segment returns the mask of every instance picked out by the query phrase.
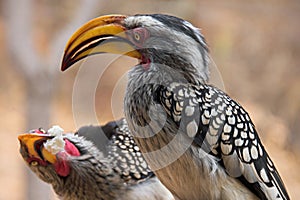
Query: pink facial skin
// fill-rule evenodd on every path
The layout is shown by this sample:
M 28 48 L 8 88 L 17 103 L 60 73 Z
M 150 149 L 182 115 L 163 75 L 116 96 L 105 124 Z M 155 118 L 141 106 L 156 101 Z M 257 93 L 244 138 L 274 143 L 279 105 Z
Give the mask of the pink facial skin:
M 58 175 L 65 177 L 68 176 L 71 170 L 69 165 L 68 162 L 68 157 L 71 156 L 80 156 L 80 152 L 79 151 L 75 146 L 75 145 L 71 143 L 71 142 L 66 139 L 65 140 L 65 151 L 62 151 L 56 154 L 57 160 L 57 161 L 54 165 L 56 171 Z

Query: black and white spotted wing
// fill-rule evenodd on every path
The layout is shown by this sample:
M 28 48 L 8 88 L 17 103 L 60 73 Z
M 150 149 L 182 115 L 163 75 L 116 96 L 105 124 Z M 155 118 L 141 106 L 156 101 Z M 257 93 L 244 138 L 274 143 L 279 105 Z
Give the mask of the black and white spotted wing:
M 151 171 L 138 147 L 130 134 L 127 123 L 125 119 L 121 119 L 119 120 L 110 122 L 103 126 L 86 126 L 79 129 L 77 133 L 78 135 L 83 136 L 88 140 L 94 143 L 94 144 L 109 161 L 113 170 L 117 172 L 122 178 L 126 184 L 137 184 L 146 180 L 154 176 L 154 173 Z
M 261 199 L 289 199 L 283 183 L 273 163 L 264 148 L 260 140 L 253 124 L 248 114 L 242 107 L 223 92 L 209 85 L 194 85 L 178 83 L 173 83 L 166 87 L 162 86 L 157 89 L 157 96 L 156 101 L 163 106 L 169 118 L 173 120 L 177 126 L 185 131 L 189 137 L 193 137 L 193 145 L 198 148 L 203 147 L 208 153 L 217 157 L 220 161 L 220 167 L 224 167 L 229 176 L 239 179 L 246 186 Z
M 131 184 L 136 184 L 140 182 L 144 181 L 154 176 L 154 173 L 151 171 L 138 147 L 134 141 L 129 131 L 127 123 L 125 119 L 121 119 L 115 123 L 116 125 L 114 128 L 113 133 L 111 139 L 111 143 L 108 154 L 108 158 L 113 165 L 113 169 L 119 173 L 120 173 L 122 178 L 124 179 L 126 183 Z

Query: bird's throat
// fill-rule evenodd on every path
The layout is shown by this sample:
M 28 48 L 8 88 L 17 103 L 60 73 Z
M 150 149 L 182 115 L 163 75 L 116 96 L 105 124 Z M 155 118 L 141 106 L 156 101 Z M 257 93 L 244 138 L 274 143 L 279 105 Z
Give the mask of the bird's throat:
M 55 170 L 58 175 L 64 177 L 68 176 L 70 173 L 70 167 L 68 161 L 68 156 L 69 156 L 67 152 L 63 151 L 64 152 L 59 152 L 57 155 L 57 161 L 54 165 Z
M 69 157 L 72 156 L 80 156 L 80 152 L 79 151 L 74 144 L 69 141 L 70 140 L 65 139 L 65 151 L 62 151 L 57 154 L 57 161 L 54 165 L 56 171 L 58 175 L 65 177 L 68 176 L 71 170 L 69 163 Z
M 141 58 L 139 65 L 141 65 L 145 71 L 149 70 L 151 61 L 150 59 L 144 56 L 142 56 L 142 60 Z

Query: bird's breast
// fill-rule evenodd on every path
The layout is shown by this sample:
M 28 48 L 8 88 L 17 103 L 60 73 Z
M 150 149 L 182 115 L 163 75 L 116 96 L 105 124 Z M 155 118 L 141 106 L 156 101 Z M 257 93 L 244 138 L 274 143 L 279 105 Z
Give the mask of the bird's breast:
M 157 176 L 170 191 L 181 199 L 258 199 L 252 193 L 239 182 L 227 175 L 225 171 L 218 163 L 214 157 L 204 152 L 201 153 L 198 148 L 196 148 L 192 145 L 192 141 L 182 132 L 174 127 L 176 127 L 169 119 L 153 121 L 145 126 L 140 126 L 133 122 L 135 120 L 131 119 L 127 119 L 129 127 L 133 132 L 135 140 L 148 164 Z M 164 123 L 161 128 L 159 122 Z

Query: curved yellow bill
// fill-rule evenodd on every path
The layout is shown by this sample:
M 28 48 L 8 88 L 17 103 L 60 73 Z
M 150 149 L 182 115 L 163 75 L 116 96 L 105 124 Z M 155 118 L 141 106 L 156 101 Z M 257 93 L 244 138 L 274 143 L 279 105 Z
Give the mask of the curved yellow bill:
M 76 31 L 71 37 L 67 43 L 65 49 L 61 69 L 63 71 L 67 69 L 72 65 L 82 59 L 91 55 L 103 53 L 109 53 L 125 55 L 136 58 L 141 58 L 141 54 L 136 50 L 128 39 L 127 40 L 126 29 L 123 25 L 126 16 L 122 15 L 106 15 L 94 19 L 88 22 Z
M 18 138 L 20 142 L 21 145 L 25 145 L 27 149 L 28 153 L 31 157 L 33 157 L 45 160 L 53 164 L 54 163 L 56 162 L 56 156 L 51 153 L 44 148 L 39 146 L 44 144 L 42 143 L 47 140 L 52 138 L 54 136 L 50 136 L 46 134 L 45 134 L 25 133 L 18 136 Z M 41 156 L 38 151 L 41 153 L 43 158 L 41 158 Z

